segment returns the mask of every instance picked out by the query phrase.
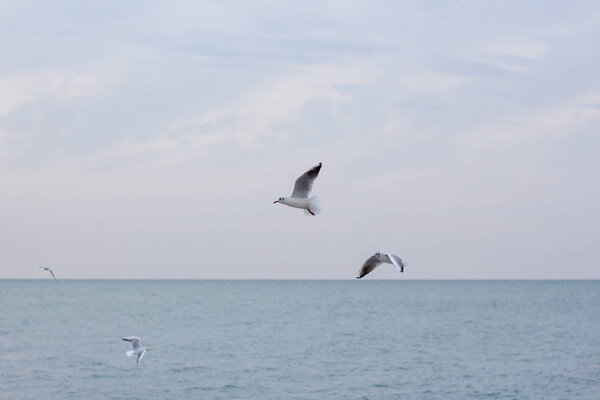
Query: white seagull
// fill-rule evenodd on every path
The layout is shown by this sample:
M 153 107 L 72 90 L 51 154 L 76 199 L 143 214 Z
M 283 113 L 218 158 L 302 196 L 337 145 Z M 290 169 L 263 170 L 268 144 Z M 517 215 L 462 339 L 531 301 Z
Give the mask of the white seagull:
M 313 184 L 321 169 L 323 163 L 319 163 L 318 165 L 312 168 L 303 174 L 296 180 L 293 192 L 290 196 L 285 197 L 281 197 L 272 204 L 279 203 L 287 205 L 291 207 L 303 209 L 306 215 L 310 215 L 314 216 L 319 214 L 321 211 L 320 203 L 317 196 L 313 196 L 309 198 Z
M 139 365 L 143 357 L 147 351 L 151 350 L 150 348 L 142 346 L 140 342 L 140 338 L 131 336 L 132 337 L 123 337 L 122 340 L 130 342 L 132 345 L 133 350 L 127 351 L 126 353 L 127 357 L 132 357 L 135 353 L 137 356 L 137 360 L 136 365 Z
M 49 272 L 51 275 L 54 281 L 56 282 L 57 280 L 51 268 L 46 266 L 39 266 L 38 268 L 42 269 Z
M 402 261 L 400 257 L 390 253 L 381 253 L 377 252 L 366 260 L 358 272 L 356 279 L 360 279 L 369 273 L 382 263 L 387 263 L 392 264 L 396 266 L 399 272 L 404 272 L 404 268 L 406 263 Z

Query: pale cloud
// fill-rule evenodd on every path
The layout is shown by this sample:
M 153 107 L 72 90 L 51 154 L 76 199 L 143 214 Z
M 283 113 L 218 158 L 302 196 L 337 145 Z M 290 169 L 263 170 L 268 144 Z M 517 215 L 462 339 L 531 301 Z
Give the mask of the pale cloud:
M 125 70 L 124 66 L 115 66 L 94 67 L 83 71 L 67 70 L 45 70 L 15 73 L 0 79 L 0 117 L 10 113 L 29 102 L 48 97 L 60 102 L 68 102 L 77 98 L 105 94 L 109 92 L 110 88 L 122 80 Z
M 532 60 L 542 58 L 546 53 L 549 47 L 547 43 L 539 40 L 527 39 L 516 39 L 512 40 L 505 40 L 492 42 L 488 47 L 488 51 L 495 55 L 519 57 Z
M 468 132 L 458 138 L 459 148 L 464 152 L 471 154 L 478 154 L 484 151 L 495 150 L 518 145 L 527 140 L 553 140 L 579 134 L 589 133 L 597 130 L 600 122 L 600 91 L 594 91 L 574 98 L 560 105 L 543 109 L 537 112 L 506 116 L 499 120 L 487 123 L 482 126 L 474 127 Z
M 2 158 L 5 154 L 7 150 L 6 147 L 6 137 L 8 136 L 8 132 L 1 128 L 0 129 L 0 158 Z
M 76 157 L 65 161 L 83 166 L 84 168 L 93 170 L 105 168 L 109 165 L 136 164 L 150 164 L 154 166 L 167 165 L 189 162 L 199 157 L 208 155 L 214 147 L 227 141 L 228 137 L 223 135 L 206 133 L 201 135 L 185 135 L 174 137 L 164 134 L 147 141 L 137 141 L 130 138 L 122 140 L 107 150 L 82 159 Z
M 484 64 L 487 64 L 496 68 L 514 73 L 520 74 L 524 74 L 530 72 L 531 68 L 529 66 L 515 62 L 509 63 L 510 62 L 488 61 L 483 61 Z
M 287 75 L 264 82 L 249 93 L 242 96 L 231 104 L 201 113 L 193 117 L 175 121 L 171 126 L 173 130 L 186 129 L 221 123 L 226 120 L 233 121 L 233 129 L 246 135 L 269 135 L 269 128 L 278 123 L 293 120 L 297 113 L 311 101 L 316 100 L 322 101 L 329 107 L 334 109 L 343 103 L 351 101 L 351 96 L 342 92 L 339 88 L 340 85 L 364 85 L 374 79 L 373 72 L 367 65 L 360 63 L 355 64 L 337 64 L 300 66 Z
M 404 110 L 400 107 L 396 107 L 388 112 L 386 117 L 384 121 L 377 131 L 377 132 L 383 136 L 396 137 L 399 132 L 405 132 L 412 127 L 409 118 L 405 114 Z
M 484 65 L 516 74 L 526 74 L 531 72 L 535 61 L 543 59 L 546 55 L 550 47 L 548 43 L 539 40 L 523 38 L 519 39 L 507 39 L 503 38 L 493 40 L 486 42 L 472 58 L 472 63 Z
M 411 74 L 407 74 L 398 80 L 398 89 L 403 92 L 409 94 L 445 94 L 463 85 L 467 79 L 466 77 L 458 74 L 443 73 L 431 71 L 427 71 L 425 72 L 419 72 Z
M 531 61 L 526 59 L 499 57 L 494 55 L 484 54 L 471 58 L 471 64 L 475 65 L 479 65 L 505 71 L 510 73 L 519 74 L 528 74 L 531 70 Z
M 188 118 L 180 118 L 171 123 L 168 129 L 155 138 L 144 141 L 136 141 L 130 138 L 123 140 L 107 151 L 95 157 L 97 163 L 111 162 L 121 159 L 130 162 L 184 162 L 210 152 L 213 147 L 227 143 L 239 146 L 252 147 L 258 140 L 265 139 L 275 140 L 286 135 L 286 130 L 279 125 L 294 121 L 302 110 L 311 102 L 320 101 L 333 112 L 342 105 L 352 102 L 352 95 L 347 91 L 348 87 L 367 84 L 375 80 L 375 72 L 369 65 L 362 62 L 347 64 L 334 64 L 297 66 L 292 72 L 262 83 L 254 89 L 228 104 Z

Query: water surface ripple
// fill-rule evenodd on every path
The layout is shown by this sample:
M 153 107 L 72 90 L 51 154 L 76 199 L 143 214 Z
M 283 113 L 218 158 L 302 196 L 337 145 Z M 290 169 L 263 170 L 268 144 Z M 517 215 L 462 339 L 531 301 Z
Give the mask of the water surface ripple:
M 600 399 L 600 281 L 212 281 L 61 281 L 57 282 L 0 280 L 0 399 L 84 399 L 505 399 Z M 144 344 L 152 348 L 139 367 L 124 355 L 130 347 L 119 339 L 126 335 L 141 335 Z

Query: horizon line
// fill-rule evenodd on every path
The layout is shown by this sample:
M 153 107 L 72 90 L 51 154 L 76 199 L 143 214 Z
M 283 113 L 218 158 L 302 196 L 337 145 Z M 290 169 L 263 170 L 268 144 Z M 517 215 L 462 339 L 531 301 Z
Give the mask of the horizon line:
M 95 280 L 100 281 L 354 281 L 358 279 L 354 278 L 63 278 L 56 281 L 91 281 Z M 372 279 L 360 279 L 364 281 L 464 281 L 600 281 L 600 278 L 416 278 L 406 279 L 384 278 L 374 278 Z M 25 281 L 51 281 L 50 279 L 44 278 L 0 278 L 0 281 L 14 281 L 18 280 Z

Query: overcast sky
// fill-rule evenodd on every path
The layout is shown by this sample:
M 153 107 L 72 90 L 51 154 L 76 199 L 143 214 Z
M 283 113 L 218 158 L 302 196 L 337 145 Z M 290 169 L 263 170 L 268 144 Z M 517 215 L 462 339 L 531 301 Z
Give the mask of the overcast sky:
M 35 265 L 52 265 L 58 278 L 260 278 L 353 279 L 362 262 L 376 251 L 394 252 L 409 263 L 402 276 L 389 265 L 378 268 L 367 278 L 396 279 L 600 278 L 598 255 L 600 216 L 600 3 L 594 2 L 455 1 L 451 2 L 341 1 L 147 1 L 34 2 L 3 0 L 0 6 L 0 278 L 47 278 Z M 271 203 L 280 196 L 290 194 L 296 177 L 320 161 L 324 164 L 313 191 L 322 199 L 323 214 L 307 218 L 301 210 Z

